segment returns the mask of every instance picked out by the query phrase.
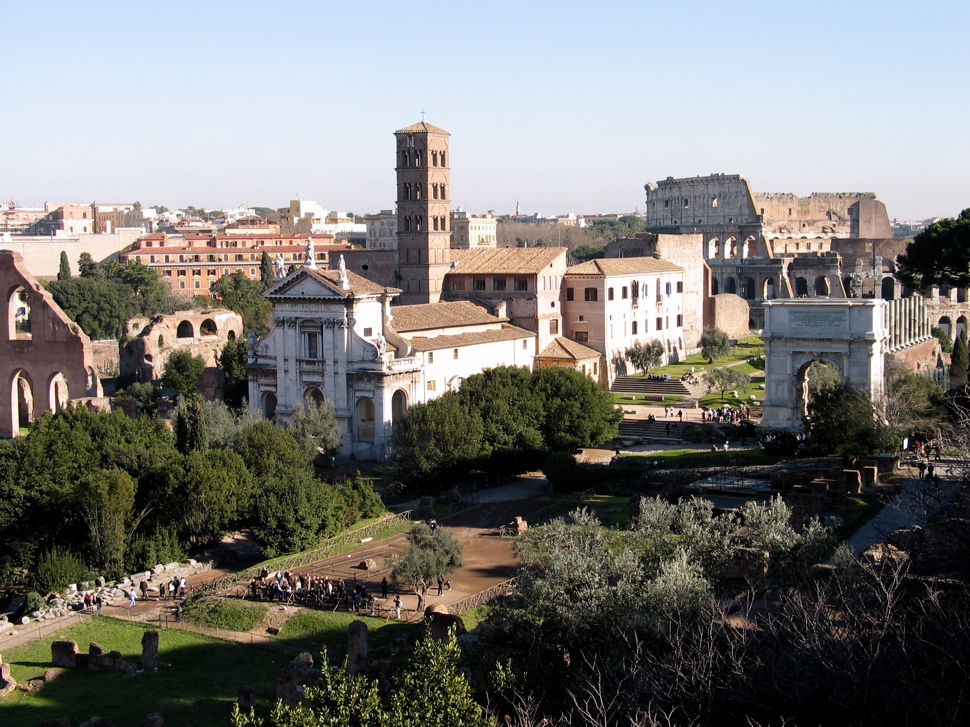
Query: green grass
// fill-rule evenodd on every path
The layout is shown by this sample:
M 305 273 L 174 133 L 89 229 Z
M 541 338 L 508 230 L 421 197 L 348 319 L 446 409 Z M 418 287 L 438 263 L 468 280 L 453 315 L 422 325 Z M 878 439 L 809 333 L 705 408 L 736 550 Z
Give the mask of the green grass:
M 584 500 L 582 505 L 589 505 L 597 517 L 604 525 L 612 527 L 625 527 L 629 520 L 629 497 L 622 496 L 596 495 L 591 498 Z
M 850 495 L 843 501 L 843 525 L 839 535 L 844 539 L 849 537 L 879 513 L 885 505 L 876 495 Z
M 0 703 L 0 725 L 35 725 L 44 720 L 67 716 L 77 725 L 94 715 L 113 719 L 116 725 L 141 725 L 148 713 L 161 713 L 168 727 L 227 725 L 232 704 L 237 699 L 239 686 L 254 688 L 259 702 L 266 704 L 275 700 L 275 681 L 279 670 L 291 660 L 291 656 L 251 646 L 223 641 L 179 630 L 164 630 L 159 635 L 159 669 L 128 677 L 119 674 L 78 669 L 69 670 L 35 694 L 15 691 Z M 3 657 L 18 683 L 42 677 L 45 669 L 52 667 L 50 645 L 56 639 L 73 639 L 84 652 L 93 640 L 107 649 L 120 651 L 126 660 L 138 665 L 145 625 L 102 617 L 73 626 L 58 633 L 4 652 Z
M 270 608 L 264 603 L 258 603 L 215 596 L 211 596 L 188 602 L 184 610 L 184 617 L 187 621 L 201 625 L 236 631 L 250 631 L 260 624 Z
M 660 375 L 667 374 L 678 379 L 684 374 L 690 372 L 693 367 L 695 375 L 710 368 L 722 367 L 733 363 L 764 357 L 764 344 L 761 338 L 757 336 L 749 336 L 739 340 L 737 345 L 732 348 L 728 356 L 721 358 L 710 364 L 699 354 L 692 355 L 680 362 L 653 369 L 649 373 Z
M 491 615 L 493 607 L 487 604 L 482 605 L 464 612 L 461 617 L 468 631 L 472 630 Z
M 381 658 L 381 653 L 399 636 L 406 636 L 410 641 L 417 637 L 419 626 L 345 612 L 335 612 L 310 609 L 300 609 L 296 614 L 284 623 L 275 639 L 303 644 L 310 643 L 326 648 L 331 663 L 338 662 L 344 658 L 347 650 L 348 628 L 353 621 L 363 621 L 368 627 L 368 638 L 369 652 L 376 658 Z
M 627 455 L 650 463 L 657 461 L 660 467 L 675 468 L 714 467 L 718 466 L 775 464 L 789 458 L 783 456 L 766 454 L 762 449 L 742 450 L 737 450 L 726 452 L 714 452 L 689 449 L 682 449 L 654 453 L 647 455 Z

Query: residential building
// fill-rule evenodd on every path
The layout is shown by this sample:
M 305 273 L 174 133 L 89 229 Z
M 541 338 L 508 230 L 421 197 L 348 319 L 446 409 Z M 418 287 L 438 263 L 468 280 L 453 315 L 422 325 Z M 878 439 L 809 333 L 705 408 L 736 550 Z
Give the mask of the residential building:
M 393 210 L 382 210 L 378 213 L 365 215 L 366 235 L 365 247 L 369 250 L 397 250 L 397 213 Z
M 495 248 L 497 244 L 497 225 L 498 221 L 492 213 L 479 217 L 459 209 L 451 214 L 451 249 L 475 249 L 487 247 Z

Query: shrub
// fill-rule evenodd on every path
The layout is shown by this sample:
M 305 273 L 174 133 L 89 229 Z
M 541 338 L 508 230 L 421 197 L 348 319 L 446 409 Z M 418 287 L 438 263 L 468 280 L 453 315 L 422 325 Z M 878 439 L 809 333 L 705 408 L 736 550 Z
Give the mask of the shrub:
M 41 555 L 37 565 L 37 585 L 43 591 L 62 591 L 69 584 L 85 580 L 90 576 L 90 570 L 78 556 L 68 549 L 55 546 Z
M 267 604 L 250 602 L 222 597 L 206 597 L 201 599 L 187 601 L 183 615 L 186 620 L 202 625 L 236 631 L 250 631 L 259 625 L 267 614 L 269 608 Z
M 132 539 L 129 544 L 126 563 L 131 570 L 136 571 L 146 570 L 157 564 L 175 562 L 184 560 L 186 553 L 174 532 L 169 529 L 161 528 L 149 534 Z

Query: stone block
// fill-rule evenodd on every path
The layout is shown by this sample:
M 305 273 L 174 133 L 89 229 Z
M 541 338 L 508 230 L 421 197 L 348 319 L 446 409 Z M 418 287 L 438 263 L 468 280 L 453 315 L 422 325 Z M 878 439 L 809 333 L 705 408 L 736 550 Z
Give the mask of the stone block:
M 65 673 L 66 673 L 66 669 L 59 667 L 56 667 L 45 670 L 43 678 L 45 682 L 51 682 Z
M 77 643 L 73 641 L 68 641 L 55 641 L 51 643 L 52 662 L 56 667 L 76 668 L 78 665 L 77 660 L 78 654 Z
M 96 580 L 95 583 L 95 587 L 98 588 L 104 588 L 106 584 L 106 580 L 103 576 L 99 576 Z
M 367 634 L 368 630 L 366 624 L 361 621 L 353 621 L 348 628 L 348 655 L 347 670 L 350 675 L 355 675 L 361 672 L 366 665 L 368 653 Z
M 307 652 L 302 652 L 288 665 L 279 673 L 277 680 L 277 697 L 289 706 L 294 706 L 304 701 L 304 686 L 308 684 L 315 684 L 319 681 L 318 676 L 313 668 L 313 659 L 311 654 Z
M 88 654 L 91 656 L 104 655 L 106 652 L 105 648 L 99 644 L 95 642 L 91 642 L 89 647 Z
M 158 630 L 149 630 L 144 633 L 141 641 L 142 645 L 141 664 L 147 668 L 155 668 L 158 664 L 158 656 L 159 634 Z
M 153 574 L 159 574 L 164 572 L 165 570 L 165 566 L 161 564 L 155 564 L 157 565 L 153 566 L 151 570 Z
M 176 571 L 179 567 L 179 563 L 175 562 L 172 562 L 164 565 L 164 567 L 166 572 Z
M 426 636 L 435 640 L 442 641 L 448 641 L 450 630 L 454 630 L 456 638 L 468 632 L 460 616 L 448 613 L 443 613 L 434 611 L 429 614 L 426 612 L 425 626 L 424 627 Z

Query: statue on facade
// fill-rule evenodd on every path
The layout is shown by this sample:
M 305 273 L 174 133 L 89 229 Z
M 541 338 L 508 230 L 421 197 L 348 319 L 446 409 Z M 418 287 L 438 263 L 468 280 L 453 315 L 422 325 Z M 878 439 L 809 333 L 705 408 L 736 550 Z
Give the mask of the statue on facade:
M 314 246 L 312 238 L 307 237 L 304 253 L 304 265 L 311 268 L 316 268 L 316 265 L 314 251 Z
M 374 344 L 377 350 L 377 357 L 382 358 L 386 352 L 386 340 L 382 334 L 378 333 L 375 340 Z
M 257 337 L 255 332 L 251 331 L 248 337 L 248 341 L 249 353 L 250 359 L 255 360 L 257 357 Z
M 274 276 L 275 280 L 279 280 L 286 276 L 285 262 L 282 253 L 276 252 L 273 263 L 274 267 Z

